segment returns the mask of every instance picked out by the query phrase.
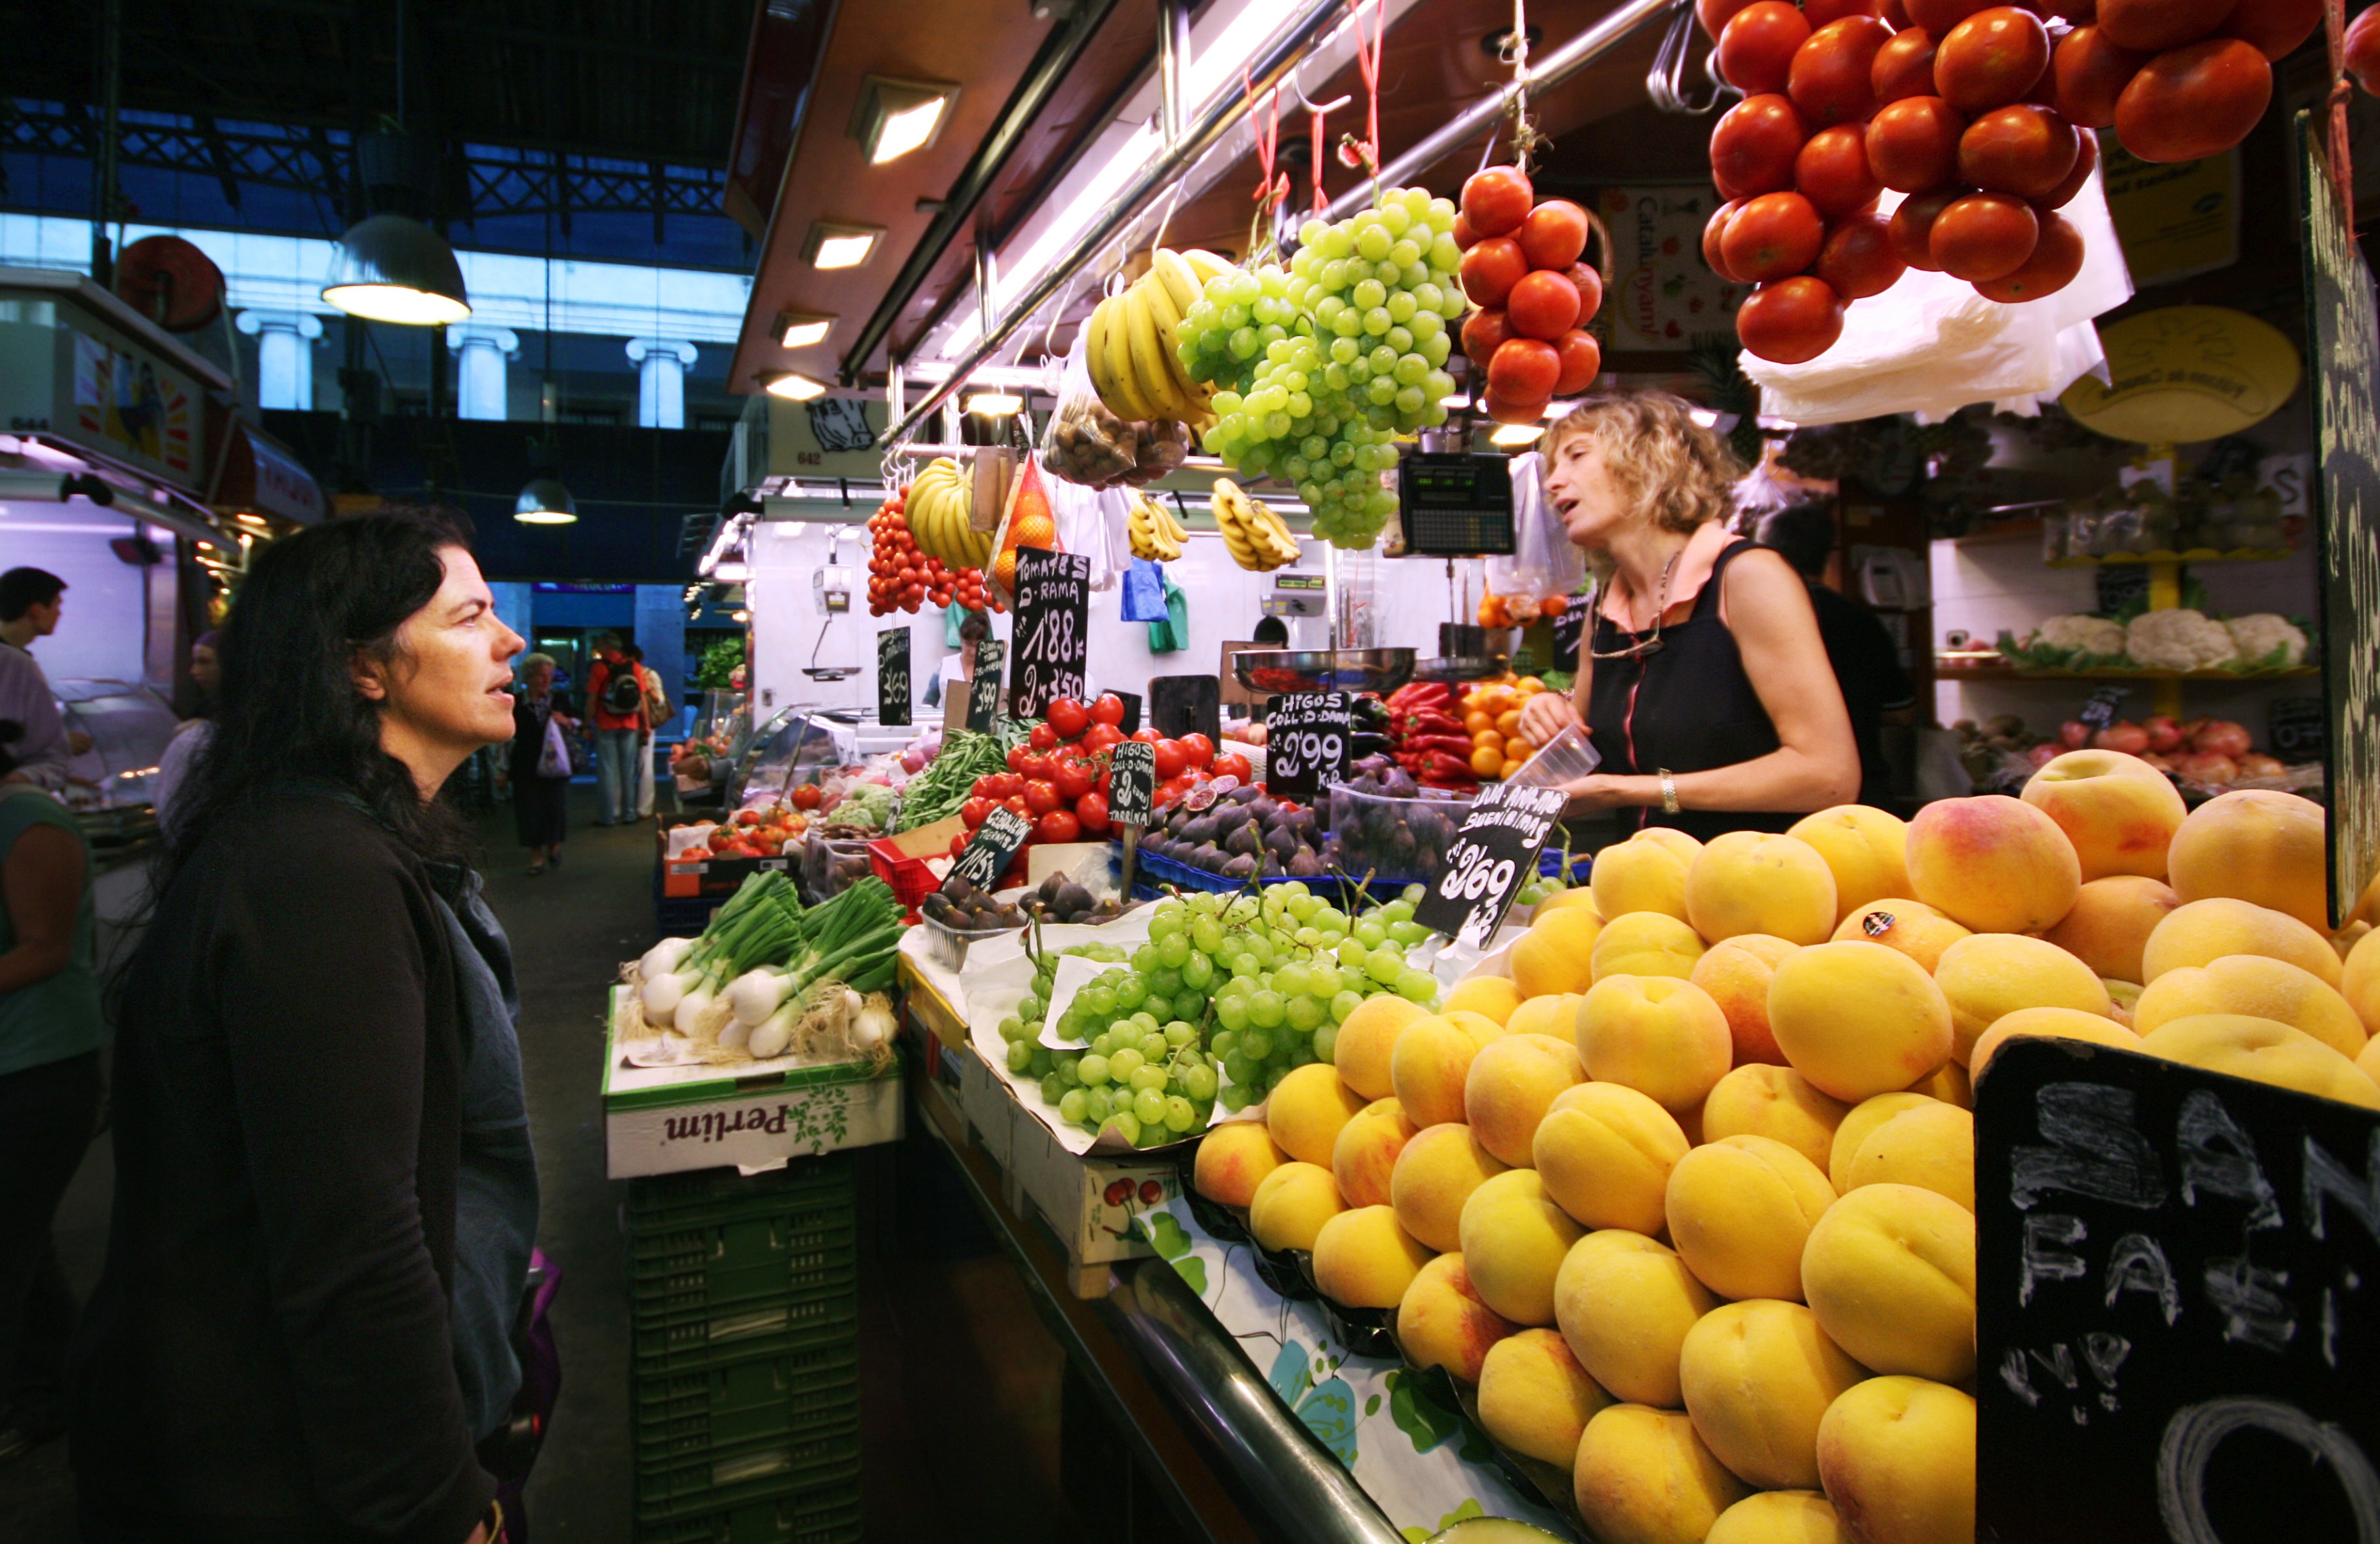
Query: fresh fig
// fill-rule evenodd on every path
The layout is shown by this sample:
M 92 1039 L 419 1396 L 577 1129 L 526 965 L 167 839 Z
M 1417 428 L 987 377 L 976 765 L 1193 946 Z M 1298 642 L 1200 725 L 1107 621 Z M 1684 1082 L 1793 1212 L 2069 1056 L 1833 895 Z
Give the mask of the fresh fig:
M 1219 871 L 1224 878 L 1243 881 L 1257 873 L 1256 859 L 1245 854 L 1239 854 L 1222 864 Z

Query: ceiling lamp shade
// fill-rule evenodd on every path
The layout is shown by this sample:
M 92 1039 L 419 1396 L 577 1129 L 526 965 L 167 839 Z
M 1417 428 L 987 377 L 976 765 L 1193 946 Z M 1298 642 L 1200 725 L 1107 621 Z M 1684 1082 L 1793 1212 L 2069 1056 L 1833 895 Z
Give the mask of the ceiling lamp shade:
M 949 83 L 894 79 L 868 75 L 855 110 L 849 133 L 862 143 L 870 164 L 882 164 L 934 142 L 960 88 Z
M 780 314 L 781 347 L 788 349 L 810 346 L 822 343 L 830 334 L 837 320 L 835 316 L 786 311 Z
M 445 325 L 465 320 L 472 313 L 459 264 L 450 243 L 425 225 L 396 213 L 373 214 L 348 230 L 336 246 L 330 280 L 321 292 L 322 298 L 344 312 L 374 321 L 418 326 Z
M 535 477 L 525 486 L 516 499 L 514 517 L 517 522 L 542 525 L 561 525 L 577 522 L 575 502 L 568 489 L 557 477 L 547 474 Z
M 829 221 L 815 221 L 804 243 L 803 257 L 820 271 L 858 267 L 868 261 L 885 232 L 883 227 Z
M 778 371 L 761 376 L 762 388 L 771 395 L 796 401 L 807 401 L 822 395 L 828 389 L 825 383 L 796 371 Z

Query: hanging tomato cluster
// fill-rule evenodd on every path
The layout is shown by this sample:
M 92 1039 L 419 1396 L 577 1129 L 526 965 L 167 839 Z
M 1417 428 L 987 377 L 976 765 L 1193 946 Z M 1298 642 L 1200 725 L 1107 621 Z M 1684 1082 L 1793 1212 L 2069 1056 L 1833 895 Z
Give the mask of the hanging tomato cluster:
M 946 607 L 955 600 L 970 610 L 984 610 L 987 601 L 981 569 L 953 570 L 919 549 L 904 514 L 908 489 L 903 487 L 886 499 L 867 523 L 872 538 L 868 591 L 870 615 L 882 616 L 897 610 L 915 614 L 928 600 L 938 607 Z
M 1536 201 L 1527 176 L 1514 166 L 1485 168 L 1465 182 L 1452 236 L 1463 255 L 1459 271 L 1464 295 L 1478 307 L 1462 327 L 1462 347 L 1485 380 L 1480 407 L 1500 422 L 1536 423 L 1552 398 L 1581 393 L 1600 371 L 1600 346 L 1584 328 L 1598 311 L 1604 289 L 1599 273 L 1581 261 L 1589 231 L 1587 213 L 1577 204 L 1558 199 Z
M 2296 48 L 2320 18 L 2321 0 L 2036 0 L 2022 6 L 1961 0 L 1697 0 L 1698 18 L 1716 37 L 1718 71 L 1747 96 L 1722 116 L 1710 140 L 1714 180 L 1724 200 L 1704 233 L 1705 260 L 1723 277 L 1756 287 L 1737 312 L 1738 337 L 1753 355 L 1789 365 L 1817 358 L 1840 337 L 1846 305 L 1888 291 L 1910 267 L 1948 274 L 1999 303 L 2027 303 L 2058 292 L 2082 271 L 2085 244 L 2060 210 L 2081 191 L 2100 161 L 2095 129 L 2114 126 L 2127 151 L 2160 163 L 2206 157 L 2240 142 L 2261 116 L 2271 94 L 2270 63 Z M 1888 221 L 1876 211 L 1885 188 L 1907 195 Z

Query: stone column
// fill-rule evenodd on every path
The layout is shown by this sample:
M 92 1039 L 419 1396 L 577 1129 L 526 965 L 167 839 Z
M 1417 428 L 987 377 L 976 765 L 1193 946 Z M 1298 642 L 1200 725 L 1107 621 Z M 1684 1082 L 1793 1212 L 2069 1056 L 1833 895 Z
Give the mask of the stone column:
M 258 404 L 261 408 L 308 410 L 313 407 L 311 345 L 322 335 L 322 325 L 318 316 L 300 312 L 249 310 L 242 311 L 236 320 L 238 330 L 258 339 Z
M 638 427 L 678 429 L 685 428 L 684 373 L 698 358 L 698 350 L 691 342 L 637 337 L 626 345 L 627 357 L 639 368 Z
M 518 335 L 510 329 L 468 322 L 447 329 L 447 343 L 458 352 L 456 417 L 466 419 L 502 420 L 507 418 L 506 360 L 518 357 Z

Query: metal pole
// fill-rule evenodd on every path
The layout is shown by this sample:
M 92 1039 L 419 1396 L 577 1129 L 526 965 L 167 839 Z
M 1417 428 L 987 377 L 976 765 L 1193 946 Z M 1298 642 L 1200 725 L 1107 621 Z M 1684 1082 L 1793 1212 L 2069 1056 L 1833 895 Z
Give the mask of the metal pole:
M 1182 138 L 1184 96 L 1190 55 L 1190 19 L 1188 0 L 1160 0 L 1159 73 L 1160 91 L 1160 126 L 1162 138 L 1169 145 Z
M 1304 0 L 1291 24 L 1251 62 L 1247 92 L 1220 92 L 1182 136 L 1158 150 L 1096 222 L 1037 281 L 996 327 L 987 329 L 977 344 L 907 416 L 879 438 L 887 448 L 909 434 L 981 364 L 989 360 L 1018 328 L 1052 298 L 1155 194 L 1191 167 L 1242 119 L 1251 95 L 1268 91 L 1296 67 L 1318 39 L 1346 21 L 1343 0 Z
M 114 289 L 114 254 L 107 226 L 118 205 L 118 152 L 121 80 L 121 18 L 119 0 L 104 0 L 99 15 L 99 50 L 100 141 L 94 165 L 96 187 L 92 216 L 91 250 L 91 278 L 103 288 Z
M 1548 55 L 1515 80 L 1463 113 L 1381 169 L 1378 182 L 1386 188 L 1406 183 L 1502 118 L 1514 99 L 1530 91 L 1548 91 L 1612 49 L 1643 24 L 1665 16 L 1681 0 L 1630 0 Z M 1370 205 L 1371 185 L 1362 183 L 1333 201 L 1323 218 L 1335 221 Z

